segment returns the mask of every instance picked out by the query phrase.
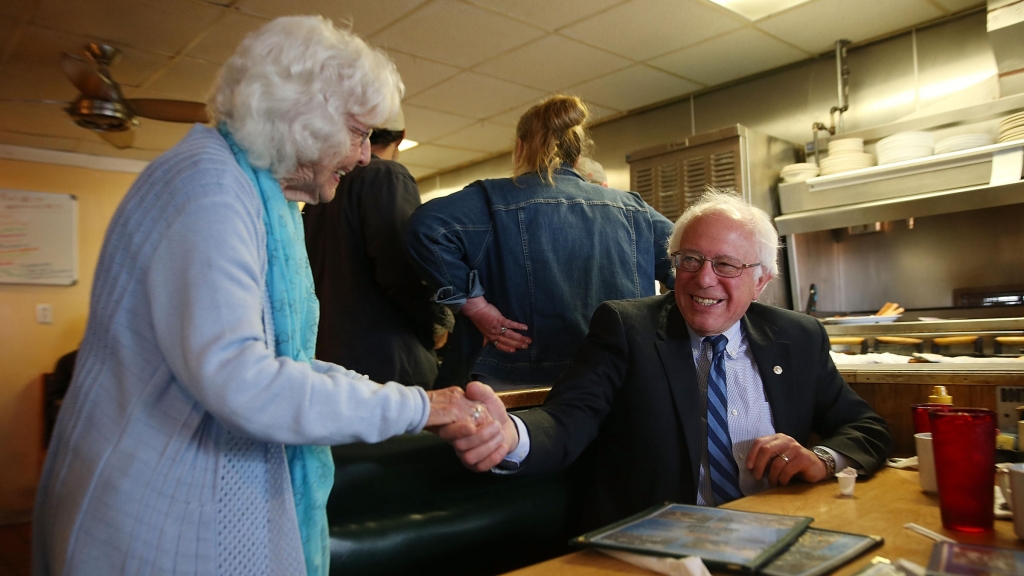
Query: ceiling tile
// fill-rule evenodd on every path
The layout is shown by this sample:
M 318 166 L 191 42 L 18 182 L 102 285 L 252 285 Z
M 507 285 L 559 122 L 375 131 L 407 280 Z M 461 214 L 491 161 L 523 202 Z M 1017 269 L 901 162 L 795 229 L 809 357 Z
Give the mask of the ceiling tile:
M 558 35 L 550 35 L 478 65 L 474 70 L 483 73 L 502 78 L 514 79 L 520 83 L 547 91 L 555 91 L 629 66 L 631 61 Z
M 232 55 L 245 36 L 269 21 L 265 17 L 252 15 L 236 11 L 227 12 L 211 29 L 203 35 L 202 39 L 186 53 L 190 57 L 222 64 Z
M 753 28 L 744 28 L 662 57 L 649 61 L 651 65 L 707 85 L 714 85 L 808 58 L 813 56 L 784 43 Z
M 57 66 L 49 67 L 5 65 L 2 70 L 4 81 L 0 83 L 0 99 L 54 100 L 69 101 L 77 97 L 78 92 Z
M 405 85 L 405 96 L 409 97 L 435 85 L 457 74 L 460 70 L 454 67 L 431 61 L 413 55 L 392 51 L 387 53 L 395 63 Z
M 41 2 L 33 22 L 41 26 L 75 33 L 119 45 L 125 45 L 169 54 L 173 54 L 185 47 L 197 32 L 210 26 L 219 15 L 223 13 L 223 9 L 211 5 L 185 0 L 106 0 L 99 2 L 92 0 L 40 0 Z
M 616 4 L 621 4 L 625 0 L 468 0 L 474 4 L 491 9 L 543 28 L 552 31 L 572 23 L 586 18 Z
M 512 107 L 543 96 L 542 91 L 470 72 L 464 72 L 445 82 L 408 99 L 410 103 L 442 111 L 483 119 Z
M 85 57 L 85 46 L 96 39 L 74 34 L 70 34 L 28 25 L 9 55 L 8 63 L 52 70 L 64 76 L 60 69 L 60 55 L 65 52 L 80 57 Z M 114 80 L 123 86 L 138 86 L 168 63 L 170 57 L 150 52 L 141 51 L 130 47 L 126 47 L 121 50 L 121 55 L 109 70 Z
M 630 110 L 693 92 L 703 86 L 643 65 L 636 65 L 629 68 L 571 88 L 570 92 L 578 95 L 588 101 L 617 110 Z
M 166 150 L 176 145 L 195 125 L 188 123 L 165 122 L 151 119 L 140 119 L 140 126 L 136 130 L 133 148 L 156 150 Z
M 216 79 L 221 65 L 185 57 L 177 59 L 162 75 L 143 89 L 129 92 L 131 97 L 160 98 L 166 98 L 204 102 Z
M 406 125 L 406 134 L 407 138 L 423 143 L 428 142 L 474 123 L 476 119 L 464 116 L 455 115 L 414 106 L 407 102 L 402 104 Z
M 515 127 L 517 125 L 520 118 L 528 109 L 536 104 L 540 103 L 541 99 L 536 99 L 538 100 L 517 106 L 488 118 L 489 121 Z
M 86 129 L 76 126 L 60 105 L 36 103 L 0 102 L 0 130 L 17 133 L 50 136 L 73 139 L 81 138 Z
M 508 151 L 512 149 L 515 141 L 515 129 L 509 126 L 486 121 L 482 121 L 473 124 L 457 132 L 436 140 L 438 144 L 459 148 L 492 153 L 502 151 Z
M 437 61 L 461 67 L 469 67 L 542 36 L 544 32 L 538 28 L 483 9 L 453 0 L 434 0 L 419 10 L 373 36 L 372 43 L 385 48 L 418 55 Z
M 125 149 L 117 149 L 97 135 L 93 135 L 86 139 L 80 140 L 76 143 L 75 152 L 99 156 L 126 158 L 138 160 L 150 161 L 163 154 L 164 150 L 145 150 L 134 147 Z
M 73 151 L 78 144 L 78 140 L 66 138 L 7 132 L 0 130 L 0 144 L 48 150 L 65 151 Z
M 738 16 L 699 0 L 633 0 L 561 30 L 562 34 L 635 60 L 644 60 L 680 49 L 716 35 L 728 32 L 744 25 L 745 20 Z
M 404 159 L 400 157 L 399 162 L 403 164 L 408 170 L 414 179 L 418 179 L 438 172 L 438 168 L 410 165 L 404 163 Z
M 942 12 L 926 0 L 904 0 L 897 2 L 890 0 L 818 0 L 795 7 L 778 15 L 769 17 L 756 23 L 756 27 L 808 52 L 816 54 L 833 50 L 837 40 L 842 39 L 858 42 L 881 36 L 887 32 L 897 30 L 941 16 Z
M 330 19 L 340 26 L 351 22 L 353 31 L 362 36 L 368 36 L 395 21 L 425 2 L 427 0 L 383 0 L 361 1 L 313 0 L 291 0 L 284 2 L 277 0 L 243 0 L 235 8 L 270 18 L 288 15 L 309 14 L 318 14 Z
M 423 144 L 402 152 L 401 159 L 413 165 L 440 168 L 452 166 L 472 161 L 486 156 L 486 154 L 478 151 L 465 150 L 429 144 Z

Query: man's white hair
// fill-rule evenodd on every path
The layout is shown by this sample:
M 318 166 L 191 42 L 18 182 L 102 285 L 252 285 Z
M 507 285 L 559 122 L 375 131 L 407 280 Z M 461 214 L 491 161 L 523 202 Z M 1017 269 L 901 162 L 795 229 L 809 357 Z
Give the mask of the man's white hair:
M 222 69 L 207 105 L 214 122 L 226 125 L 255 168 L 267 168 L 277 179 L 289 175 L 300 165 L 318 161 L 337 162 L 347 154 L 354 143 L 347 123 L 353 117 L 371 128 L 383 122 L 398 110 L 404 87 L 393 62 L 383 53 L 349 31 L 336 28 L 330 21 L 318 16 L 290 16 L 275 19 L 246 37 Z
M 756 250 L 762 267 L 774 277 L 778 276 L 777 252 L 779 247 L 779 236 L 769 215 L 763 210 L 747 203 L 734 192 L 730 190 L 707 187 L 700 200 L 689 207 L 676 221 L 667 251 L 671 254 L 678 250 L 682 235 L 687 226 L 695 220 L 707 216 L 718 216 L 732 219 L 740 223 L 753 233 L 756 243 Z M 760 278 L 762 268 L 756 268 L 755 273 L 755 280 Z

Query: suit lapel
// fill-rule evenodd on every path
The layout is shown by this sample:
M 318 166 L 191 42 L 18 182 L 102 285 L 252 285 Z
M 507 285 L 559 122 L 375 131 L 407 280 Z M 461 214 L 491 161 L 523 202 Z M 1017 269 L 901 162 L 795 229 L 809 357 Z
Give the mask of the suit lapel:
M 678 418 L 683 428 L 688 451 L 694 486 L 698 486 L 700 461 L 703 450 L 701 439 L 703 431 L 703 418 L 700 412 L 700 395 L 697 383 L 697 376 L 688 332 L 682 315 L 674 303 L 664 308 L 660 325 L 661 329 L 655 343 L 666 377 L 666 382 L 669 386 Z
M 774 327 L 760 319 L 757 315 L 752 315 L 749 311 L 742 320 L 749 346 L 754 357 L 763 385 L 766 398 L 771 408 L 775 431 L 786 433 L 794 429 L 788 419 L 794 416 L 791 410 L 786 410 L 787 399 L 796 393 L 796 369 L 792 366 L 790 350 L 791 343 L 787 341 L 777 341 Z M 752 307 L 759 306 L 755 302 Z

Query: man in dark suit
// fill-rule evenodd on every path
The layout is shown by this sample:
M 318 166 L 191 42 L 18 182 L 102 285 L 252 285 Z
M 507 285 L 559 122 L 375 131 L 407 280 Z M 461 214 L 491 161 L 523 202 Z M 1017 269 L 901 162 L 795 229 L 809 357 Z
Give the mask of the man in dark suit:
M 829 479 L 837 468 L 849 466 L 869 475 L 885 461 L 892 442 L 887 424 L 842 380 L 829 355 L 829 339 L 822 325 L 811 317 L 753 302 L 776 272 L 778 237 L 768 215 L 729 193 L 709 193 L 679 219 L 670 242 L 676 267 L 676 291 L 660 296 L 603 303 L 594 314 L 588 334 L 571 367 L 553 387 L 543 406 L 508 418 L 500 401 L 482 384 L 470 384 L 467 396 L 484 402 L 503 430 L 499 439 L 464 428 L 444 431 L 468 467 L 481 471 L 498 464 L 497 472 L 535 474 L 571 467 L 579 531 L 591 530 L 666 501 L 715 505 L 797 479 L 811 483 Z

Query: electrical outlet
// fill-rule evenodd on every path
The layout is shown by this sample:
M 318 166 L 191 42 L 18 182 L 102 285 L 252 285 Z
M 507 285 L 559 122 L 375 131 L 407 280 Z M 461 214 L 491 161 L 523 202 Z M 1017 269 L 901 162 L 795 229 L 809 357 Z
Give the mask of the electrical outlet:
M 53 308 L 51 304 L 36 304 L 36 319 L 39 324 L 51 324 L 53 321 Z

